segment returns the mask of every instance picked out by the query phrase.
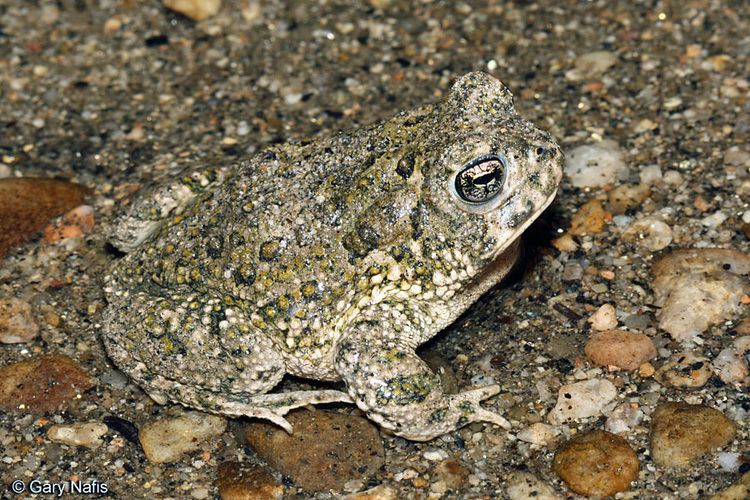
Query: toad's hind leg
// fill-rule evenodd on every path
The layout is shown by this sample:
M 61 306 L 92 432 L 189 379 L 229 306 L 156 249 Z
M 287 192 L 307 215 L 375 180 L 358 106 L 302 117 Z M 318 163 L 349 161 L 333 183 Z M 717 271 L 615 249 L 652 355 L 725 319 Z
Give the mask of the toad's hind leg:
M 252 417 L 269 420 L 290 433 L 294 432 L 292 426 L 283 416 L 293 409 L 309 405 L 343 402 L 344 403 L 354 403 L 347 393 L 336 390 L 293 391 L 280 393 L 252 394 L 219 394 L 214 392 L 192 387 L 185 387 L 181 384 L 165 380 L 160 385 L 172 385 L 167 391 L 168 398 L 186 406 L 197 408 L 207 412 L 230 416 L 241 416 Z
M 208 412 L 232 416 L 247 416 L 268 419 L 291 432 L 291 425 L 282 417 L 292 409 L 310 404 L 352 401 L 347 393 L 334 390 L 298 391 L 268 394 L 280 381 L 286 372 L 283 358 L 270 339 L 253 328 L 241 310 L 229 306 L 217 299 L 194 296 L 171 296 L 155 297 L 141 292 L 129 296 L 126 302 L 114 294 L 105 315 L 103 342 L 112 360 L 132 378 L 159 404 L 169 401 Z
M 475 421 L 490 422 L 505 428 L 511 425 L 500 415 L 481 407 L 479 402 L 499 393 L 499 386 L 492 385 L 456 394 L 447 395 L 443 393 L 439 377 L 414 353 L 420 336 L 413 316 L 408 316 L 394 307 L 382 303 L 371 310 L 362 311 L 362 319 L 348 327 L 338 345 L 335 361 L 337 370 L 346 383 L 350 394 L 357 404 L 371 419 L 400 436 L 417 441 L 426 441 Z

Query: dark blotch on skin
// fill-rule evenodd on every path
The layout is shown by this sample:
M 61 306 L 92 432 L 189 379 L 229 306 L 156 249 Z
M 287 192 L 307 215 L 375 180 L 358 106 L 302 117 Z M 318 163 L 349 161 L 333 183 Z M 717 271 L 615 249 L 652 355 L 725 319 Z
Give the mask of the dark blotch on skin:
M 406 180 L 410 178 L 414 171 L 415 161 L 415 155 L 412 151 L 408 152 L 399 160 L 396 171 L 399 176 Z

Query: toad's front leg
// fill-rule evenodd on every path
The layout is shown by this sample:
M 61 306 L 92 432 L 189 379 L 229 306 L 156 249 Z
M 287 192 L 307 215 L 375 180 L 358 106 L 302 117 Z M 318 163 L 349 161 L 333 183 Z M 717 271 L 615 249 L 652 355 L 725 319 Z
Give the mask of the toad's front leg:
M 356 403 L 371 419 L 400 436 L 415 441 L 426 441 L 476 421 L 486 421 L 508 429 L 510 425 L 502 416 L 481 407 L 480 402 L 498 393 L 500 387 L 493 385 L 452 395 L 444 394 L 438 376 L 414 353 L 419 337 L 415 325 L 404 312 L 380 303 L 375 310 L 365 312 L 364 317 L 349 326 L 343 334 L 337 348 L 335 367 L 347 385 L 349 393 Z

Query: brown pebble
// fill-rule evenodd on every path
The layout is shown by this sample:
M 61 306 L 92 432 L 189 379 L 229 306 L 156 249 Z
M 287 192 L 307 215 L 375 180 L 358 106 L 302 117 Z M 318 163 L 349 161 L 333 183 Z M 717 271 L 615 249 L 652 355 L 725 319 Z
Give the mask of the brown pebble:
M 750 318 L 742 320 L 736 325 L 734 329 L 737 335 L 750 335 Z
M 94 386 L 94 381 L 80 366 L 77 362 L 64 355 L 46 355 L 0 367 L 0 408 L 9 411 L 20 411 L 34 413 L 42 413 L 55 410 L 65 406 L 77 395 Z
M 690 465 L 698 458 L 727 444 L 733 439 L 736 431 L 736 425 L 718 410 L 702 405 L 694 405 L 678 402 L 668 402 L 659 405 L 652 415 L 651 434 L 651 456 L 656 464 L 665 467 L 682 467 Z
M 31 312 L 31 306 L 28 302 L 15 298 L 10 298 L 6 299 L 0 299 L 0 343 L 24 343 L 36 337 L 39 331 Z
M 576 437 L 564 444 L 556 454 L 553 461 L 553 470 L 566 484 L 574 492 L 581 495 L 604 497 L 629 489 L 631 482 L 637 478 L 640 464 L 636 454 L 625 439 L 617 435 L 601 430 L 595 430 Z
M 746 472 L 738 481 L 724 490 L 711 497 L 711 500 L 747 500 L 750 496 L 750 472 Z
M 619 186 L 608 193 L 608 198 L 609 206 L 614 214 L 623 214 L 628 210 L 637 207 L 647 199 L 651 194 L 649 186 L 640 184 L 638 185 L 623 185 Z
M 384 463 L 384 449 L 378 430 L 365 418 L 332 412 L 299 410 L 288 413 L 286 417 L 295 430 L 291 435 L 273 424 L 260 421 L 243 426 L 243 434 L 248 445 L 274 469 L 289 477 L 298 485 L 308 491 L 342 490 L 346 483 L 353 480 L 365 480 L 377 473 Z
M 47 243 L 53 243 L 64 240 L 68 238 L 81 237 L 89 233 L 93 230 L 95 224 L 95 220 L 93 208 L 87 205 L 81 205 L 69 211 L 60 219 L 51 224 L 47 225 L 44 230 L 44 241 Z
M 456 491 L 460 490 L 466 482 L 467 479 L 470 474 L 469 470 L 454 459 L 447 459 L 440 462 L 435 468 L 435 476 L 444 482 L 448 489 Z
M 283 497 L 284 487 L 275 478 L 271 472 L 261 465 L 231 461 L 220 463 L 218 469 L 217 486 L 221 500 L 273 500 Z
M 611 214 L 605 211 L 601 201 L 594 199 L 581 206 L 572 219 L 571 224 L 570 234 L 578 236 L 589 234 L 596 234 L 602 232 L 604 229 L 606 221 L 611 219 Z
M 555 248 L 562 252 L 567 252 L 571 253 L 575 251 L 578 247 L 578 245 L 569 233 L 565 233 L 557 238 L 552 240 L 551 243 Z
M 6 255 L 9 250 L 27 240 L 44 227 L 48 220 L 81 204 L 90 190 L 83 186 L 59 180 L 28 177 L 30 178 L 16 178 L 0 179 L 0 258 Z
M 622 330 L 609 330 L 591 335 L 584 349 L 587 356 L 595 363 L 602 366 L 614 366 L 631 371 L 636 370 L 643 364 L 656 357 L 657 353 L 656 348 L 651 338 L 643 334 L 627 332 Z

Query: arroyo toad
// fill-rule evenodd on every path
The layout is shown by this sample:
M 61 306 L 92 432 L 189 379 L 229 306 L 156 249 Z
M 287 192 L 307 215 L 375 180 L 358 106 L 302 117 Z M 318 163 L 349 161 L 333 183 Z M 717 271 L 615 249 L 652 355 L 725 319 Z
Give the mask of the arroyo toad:
M 508 426 L 504 418 L 481 407 L 479 402 L 500 392 L 495 384 L 453 395 L 443 394 L 439 379 L 415 353 L 416 348 L 449 324 L 508 272 L 517 257 L 518 237 L 552 201 L 561 177 L 562 153 L 551 137 L 514 113 L 511 93 L 497 80 L 478 71 L 461 77 L 442 102 L 402 113 L 376 126 L 311 142 L 275 146 L 238 165 L 233 171 L 206 168 L 160 187 L 136 202 L 120 222 L 112 243 L 128 254 L 114 263 L 105 281 L 109 304 L 105 316 L 103 339 L 111 358 L 158 402 L 172 401 L 210 412 L 261 417 L 292 430 L 284 416 L 290 409 L 311 403 L 354 402 L 381 426 L 411 440 L 428 440 L 476 420 Z M 318 380 L 343 380 L 347 392 L 332 390 L 268 393 L 286 373 Z

